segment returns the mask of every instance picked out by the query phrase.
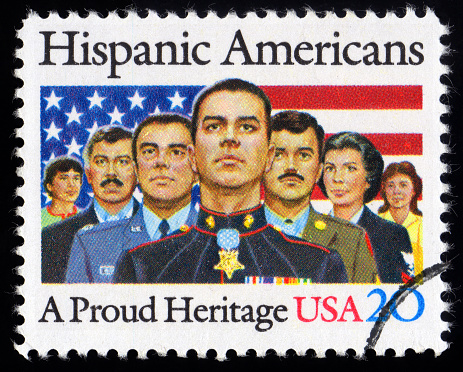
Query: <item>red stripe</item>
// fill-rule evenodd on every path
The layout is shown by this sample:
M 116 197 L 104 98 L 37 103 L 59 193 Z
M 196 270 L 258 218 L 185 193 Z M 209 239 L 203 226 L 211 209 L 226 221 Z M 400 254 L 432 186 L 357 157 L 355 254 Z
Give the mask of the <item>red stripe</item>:
M 238 235 L 241 237 L 245 237 L 250 236 L 262 231 L 267 228 L 271 226 L 271 225 L 268 224 L 256 230 L 246 233 L 245 233 Z
M 421 133 L 362 133 L 362 135 L 369 139 L 380 153 L 384 156 L 416 155 L 423 155 L 423 141 Z M 333 135 L 334 134 L 326 134 L 325 140 Z
M 198 231 L 202 233 L 214 236 L 217 236 L 217 234 L 207 231 L 203 230 L 199 228 L 195 225 L 194 228 Z
M 293 243 L 305 245 L 309 246 L 313 248 L 317 248 L 322 250 L 328 253 L 331 251 L 326 248 L 312 243 L 290 239 L 282 232 L 278 230 L 277 230 L 286 241 Z M 271 226 L 274 228 L 272 225 L 268 225 Z
M 129 252 L 132 252 L 138 249 L 148 245 L 170 239 L 182 236 L 188 233 L 193 227 L 192 225 L 187 231 L 177 234 L 168 236 L 157 240 L 144 243 L 140 245 L 129 250 Z
M 260 86 L 268 96 L 272 104 L 273 109 L 279 110 L 284 109 L 357 110 L 371 110 L 406 109 L 421 110 L 423 105 L 423 99 L 422 86 L 416 85 L 387 85 L 383 86 Z
M 374 256 L 374 255 L 371 244 L 368 234 L 365 231 L 365 239 L 369 250 L 372 256 L 373 258 Z

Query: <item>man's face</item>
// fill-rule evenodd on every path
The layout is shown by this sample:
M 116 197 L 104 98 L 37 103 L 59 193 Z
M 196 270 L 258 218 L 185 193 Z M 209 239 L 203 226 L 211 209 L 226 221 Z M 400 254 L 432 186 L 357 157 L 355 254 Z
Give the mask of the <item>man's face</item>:
M 135 169 L 131 154 L 131 139 L 123 139 L 111 144 L 105 141 L 96 143 L 90 156 L 88 169 L 86 167 L 86 173 L 88 181 L 92 187 L 96 200 L 113 204 L 121 203 L 127 201 L 131 198 L 137 182 L 136 179 Z
M 144 195 L 147 195 L 153 199 L 165 202 L 175 202 L 191 194 L 191 189 L 195 179 L 189 158 L 189 151 L 192 151 L 192 139 L 189 131 L 182 123 L 174 123 L 165 125 L 153 123 L 142 130 L 137 140 L 136 146 L 137 152 L 137 173 L 140 186 Z
M 81 174 L 71 169 L 66 172 L 60 172 L 59 170 L 53 179 L 52 183 L 46 185 L 48 190 L 52 195 L 52 199 L 65 202 L 70 202 L 74 203 L 79 196 L 80 190 L 82 183 L 82 179 Z
M 284 130 L 272 133 L 271 142 L 275 147 L 275 157 L 271 168 L 264 178 L 264 183 L 267 197 L 274 198 L 279 198 L 286 201 L 300 201 L 301 203 L 310 199 L 311 192 L 321 173 L 321 166 L 319 162 L 318 143 L 314 128 L 308 128 L 304 133 L 297 134 Z
M 273 147 L 269 148 L 267 136 L 267 122 L 263 102 L 255 95 L 245 92 L 220 91 L 212 94 L 203 101 L 198 113 L 198 125 L 196 134 L 195 153 L 195 164 L 202 183 L 217 187 L 237 188 L 260 180 L 265 170 L 270 167 L 273 156 Z

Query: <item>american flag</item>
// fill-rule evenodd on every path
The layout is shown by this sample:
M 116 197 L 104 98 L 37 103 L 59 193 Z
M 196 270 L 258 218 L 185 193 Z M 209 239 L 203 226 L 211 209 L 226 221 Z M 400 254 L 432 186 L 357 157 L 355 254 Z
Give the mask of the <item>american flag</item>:
M 45 166 L 56 157 L 64 155 L 75 157 L 83 163 L 82 153 L 88 140 L 98 128 L 104 125 L 121 125 L 132 130 L 148 116 L 162 112 L 170 112 L 191 115 L 193 99 L 204 86 L 41 86 L 41 175 L 43 179 Z M 308 111 L 316 117 L 318 113 L 340 110 L 348 112 L 357 112 L 361 110 L 396 111 L 394 112 L 422 110 L 422 86 L 261 86 L 272 102 L 274 113 L 286 109 L 294 109 Z M 409 160 L 416 164 L 422 156 L 422 133 L 409 132 L 405 122 L 402 130 L 393 132 L 364 133 L 375 145 L 385 158 L 386 164 L 393 161 Z M 81 193 L 75 204 L 80 208 L 85 208 L 93 196 L 92 190 L 84 177 Z M 317 187 L 312 196 L 313 201 L 325 199 Z M 42 186 L 42 207 L 49 203 L 50 199 Z M 137 189 L 134 196 L 141 201 L 141 192 Z M 335 128 L 339 131 L 345 130 L 341 123 Z
M 77 158 L 83 163 L 83 151 L 87 142 L 99 127 L 106 125 L 121 125 L 131 130 L 148 116 L 162 112 L 172 112 L 187 115 L 191 113 L 192 103 L 195 96 L 204 87 L 200 86 L 42 86 L 41 91 L 41 174 L 43 179 L 45 166 L 56 157 L 66 155 Z M 92 190 L 85 178 L 76 205 L 80 208 L 85 208 L 93 196 Z M 50 199 L 42 186 L 42 207 L 49 203 Z M 134 195 L 137 199 L 141 200 L 141 192 L 137 189 Z

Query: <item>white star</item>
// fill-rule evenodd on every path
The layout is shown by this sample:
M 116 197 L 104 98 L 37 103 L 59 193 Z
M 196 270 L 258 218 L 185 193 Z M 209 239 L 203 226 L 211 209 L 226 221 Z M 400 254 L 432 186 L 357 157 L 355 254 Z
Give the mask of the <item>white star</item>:
M 84 113 L 77 113 L 75 106 L 73 106 L 71 112 L 69 113 L 64 113 L 68 116 L 68 120 L 66 124 L 68 124 L 74 121 L 75 121 L 80 124 L 80 119 L 79 117 Z
M 100 97 L 95 89 L 94 95 L 91 97 L 87 97 L 88 100 L 90 100 L 90 105 L 89 109 L 93 107 L 94 106 L 100 106 L 98 107 L 102 108 L 102 101 L 107 97 Z
M 75 139 L 74 137 L 73 137 L 70 145 L 66 145 L 64 146 L 68 148 L 68 152 L 67 154 L 68 156 L 74 153 L 80 156 L 80 148 L 84 147 L 83 146 L 78 144 Z
M 156 106 L 155 111 L 153 113 L 149 113 L 150 116 L 160 114 L 161 112 L 158 106 Z
M 41 194 L 46 197 L 45 205 L 46 204 L 47 204 L 52 201 L 52 200 L 48 194 L 49 193 L 44 192 L 44 193 Z
M 41 162 L 43 162 L 45 166 L 47 166 L 49 162 L 56 158 L 55 154 L 53 153 L 55 152 L 52 152 L 48 160 L 44 160 Z
M 132 104 L 131 105 L 131 109 L 132 109 L 137 106 L 143 109 L 143 105 L 142 104 L 143 100 L 145 100 L 145 97 L 140 97 L 138 93 L 138 91 L 136 91 L 133 97 L 128 97 Z
M 138 187 L 136 187 L 133 193 L 133 197 L 140 203 L 141 203 L 143 199 L 143 195 L 140 191 Z
M 63 97 L 56 97 L 54 91 L 52 91 L 50 96 L 49 97 L 45 97 L 43 98 L 47 101 L 47 105 L 46 110 L 47 110 L 52 107 L 55 106 L 59 109 L 60 109 L 59 102 Z
M 87 193 L 90 198 L 94 198 L 94 193 L 92 192 L 87 192 Z
M 179 107 L 183 109 L 183 104 L 182 102 L 187 98 L 185 97 L 181 97 L 178 92 L 179 91 L 176 91 L 174 97 L 167 97 L 172 103 L 170 109 L 174 109 L 175 107 Z
M 90 139 L 98 129 L 98 126 L 96 121 L 94 121 L 93 126 L 90 128 L 88 128 L 85 130 L 89 132 L 89 136 L 88 138 Z
M 47 141 L 52 138 L 56 138 L 59 142 L 60 138 L 59 137 L 59 132 L 61 132 L 63 130 L 56 127 L 53 121 L 52 121 L 49 128 L 48 129 L 44 128 L 44 130 L 47 134 L 47 137 L 45 141 Z
M 112 124 L 116 122 L 118 122 L 121 124 L 122 124 L 121 119 L 124 114 L 125 116 L 125 113 L 120 113 L 117 108 L 117 105 L 114 109 L 113 113 L 108 113 L 109 116 L 111 116 L 111 120 L 110 124 Z

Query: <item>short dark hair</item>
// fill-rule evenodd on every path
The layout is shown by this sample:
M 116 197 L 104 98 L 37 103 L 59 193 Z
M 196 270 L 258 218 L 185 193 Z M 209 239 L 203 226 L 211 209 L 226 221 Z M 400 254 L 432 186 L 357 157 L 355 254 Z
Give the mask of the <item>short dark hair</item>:
M 90 158 L 93 152 L 95 144 L 100 142 L 105 141 L 111 144 L 115 143 L 121 140 L 132 139 L 132 132 L 122 126 L 108 125 L 102 127 L 98 129 L 88 141 L 84 150 L 84 158 L 85 166 L 88 167 Z
M 152 124 L 157 124 L 166 125 L 175 123 L 179 123 L 184 125 L 191 135 L 193 130 L 192 124 L 190 119 L 184 116 L 177 114 L 168 113 L 161 114 L 150 116 L 143 120 L 137 127 L 134 132 L 132 142 L 132 157 L 137 165 L 137 152 L 136 143 L 139 136 L 142 130 L 146 127 Z
M 291 133 L 298 134 L 305 132 L 309 128 L 314 129 L 317 139 L 319 160 L 321 158 L 323 150 L 325 133 L 323 128 L 318 123 L 315 117 L 307 113 L 293 110 L 288 110 L 277 113 L 271 118 L 271 130 L 277 132 L 285 130 Z
M 374 199 L 380 190 L 382 173 L 384 168 L 384 162 L 381 154 L 375 147 L 370 140 L 358 133 L 354 132 L 340 132 L 328 138 L 325 144 L 322 158 L 322 162 L 325 162 L 326 155 L 329 151 L 334 150 L 353 149 L 359 151 L 362 157 L 362 162 L 367 174 L 366 180 L 370 185 L 364 195 L 364 203 L 368 203 Z M 325 196 L 327 196 L 325 185 L 323 184 L 323 175 L 318 183 Z
M 267 124 L 267 134 L 268 140 L 270 140 L 271 132 L 270 123 L 270 119 L 272 108 L 270 100 L 263 90 L 254 84 L 237 78 L 229 79 L 222 80 L 202 90 L 196 97 L 193 104 L 192 122 L 193 128 L 192 134 L 193 142 L 195 142 L 198 125 L 198 117 L 200 108 L 204 100 L 212 94 L 218 92 L 224 91 L 239 92 L 246 92 L 257 96 L 263 103 Z
M 53 196 L 51 192 L 48 190 L 47 185 L 52 183 L 58 172 L 67 172 L 72 170 L 80 174 L 81 183 L 82 183 L 83 169 L 82 165 L 77 159 L 65 156 L 61 156 L 54 159 L 49 162 L 45 168 L 44 173 L 43 186 L 45 190 L 49 196 Z

